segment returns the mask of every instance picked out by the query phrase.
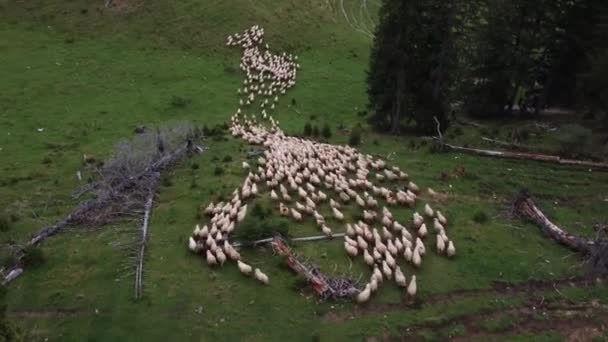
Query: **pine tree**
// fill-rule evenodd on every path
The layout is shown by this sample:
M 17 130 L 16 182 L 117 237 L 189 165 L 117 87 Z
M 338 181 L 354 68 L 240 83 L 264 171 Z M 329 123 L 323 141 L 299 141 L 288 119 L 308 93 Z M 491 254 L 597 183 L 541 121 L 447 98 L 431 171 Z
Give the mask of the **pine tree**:
M 376 29 L 367 80 L 368 88 L 369 105 L 372 110 L 371 122 L 376 128 L 398 134 L 403 120 L 414 121 L 419 132 L 434 132 L 435 128 L 434 116 L 440 121 L 443 129 L 447 128 L 447 120 L 450 77 L 455 60 L 452 33 L 456 10 L 455 1 L 423 0 L 384 0 L 380 12 L 380 20 Z

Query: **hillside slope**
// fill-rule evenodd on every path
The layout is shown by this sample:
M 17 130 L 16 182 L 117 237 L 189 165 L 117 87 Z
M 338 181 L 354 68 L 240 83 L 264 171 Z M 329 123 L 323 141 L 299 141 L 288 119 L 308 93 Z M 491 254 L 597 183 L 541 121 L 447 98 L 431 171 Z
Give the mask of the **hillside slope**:
M 399 288 L 386 285 L 368 306 L 360 307 L 350 303 L 319 303 L 282 262 L 265 248 L 243 250 L 246 259 L 268 271 L 273 284 L 265 288 L 243 278 L 236 268 L 210 269 L 186 250 L 186 241 L 195 223 L 199 205 L 229 194 L 245 177 L 240 165 L 250 147 L 233 138 L 207 138 L 208 151 L 179 167 L 164 183 L 151 222 L 150 243 L 144 276 L 144 300 L 132 302 L 133 283 L 128 255 L 116 245 L 131 238 L 123 232 L 132 221 L 95 231 L 75 229 L 43 243 L 46 264 L 28 271 L 8 288 L 8 314 L 34 340 L 80 341 L 139 340 L 351 340 L 367 336 L 441 338 L 477 332 L 506 334 L 528 306 L 565 304 L 563 296 L 584 306 L 594 300 L 607 304 L 607 289 L 580 282 L 559 281 L 554 287 L 550 281 L 582 276 L 579 259 L 543 237 L 536 228 L 508 218 L 505 212 L 515 191 L 529 187 L 552 218 L 582 235 L 593 236 L 592 223 L 608 220 L 605 209 L 608 175 L 594 171 L 556 167 L 545 164 L 481 159 L 468 156 L 431 153 L 419 140 L 376 135 L 365 128 L 361 151 L 386 157 L 412 175 L 422 188 L 432 187 L 449 195 L 446 200 L 432 203 L 453 218 L 453 234 L 460 255 L 452 262 L 431 253 L 417 276 L 421 284 L 418 303 L 405 305 Z M 84 154 L 103 161 L 120 139 L 129 138 L 138 124 L 152 127 L 186 119 L 210 127 L 224 123 L 237 108 L 238 52 L 224 47 L 224 37 L 256 23 L 264 26 L 270 48 L 298 53 L 301 65 L 297 85 L 279 104 L 276 116 L 289 134 L 300 134 L 306 121 L 318 127 L 328 123 L 333 133 L 330 143 L 346 143 L 349 129 L 365 122 L 360 113 L 365 106 L 365 72 L 371 39 L 343 19 L 341 1 L 254 1 L 234 0 L 140 1 L 127 10 L 104 10 L 103 1 L 1 1 L 0 6 L 0 193 L 0 208 L 16 217 L 9 231 L 0 233 L 3 242 L 21 241 L 37 229 L 66 215 L 76 202 L 69 194 L 81 184 L 76 177 Z M 318 264 L 326 273 L 368 274 L 363 264 L 349 262 L 339 240 L 297 245 L 297 252 Z M 293 235 L 302 236 L 317 232 L 311 221 L 290 229 Z M 530 320 L 544 322 L 559 322 L 559 314 L 547 309 L 547 315 L 530 316 Z M 360 19 L 361 1 L 345 1 L 346 11 Z M 532 327 L 512 333 L 530 337 L 545 332 Z M 495 282 L 523 283 L 511 291 L 496 286 Z M 530 278 L 546 282 L 545 286 L 527 285 Z M 481 323 L 473 327 L 465 318 L 473 317 Z M 488 221 L 472 219 L 485 212 Z M 404 218 L 412 212 L 403 209 L 397 213 Z M 217 167 L 225 172 L 216 176 Z

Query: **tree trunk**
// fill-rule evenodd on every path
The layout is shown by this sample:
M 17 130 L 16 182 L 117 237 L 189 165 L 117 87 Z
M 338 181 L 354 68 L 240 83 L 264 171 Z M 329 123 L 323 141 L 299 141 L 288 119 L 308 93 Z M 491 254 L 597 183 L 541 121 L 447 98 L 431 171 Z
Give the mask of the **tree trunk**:
M 532 222 L 539 226 L 544 233 L 557 242 L 565 246 L 574 251 L 587 255 L 592 254 L 595 243 L 594 241 L 585 239 L 568 232 L 551 222 L 535 204 L 528 194 L 522 192 L 515 201 L 514 206 L 515 211 L 519 216 Z

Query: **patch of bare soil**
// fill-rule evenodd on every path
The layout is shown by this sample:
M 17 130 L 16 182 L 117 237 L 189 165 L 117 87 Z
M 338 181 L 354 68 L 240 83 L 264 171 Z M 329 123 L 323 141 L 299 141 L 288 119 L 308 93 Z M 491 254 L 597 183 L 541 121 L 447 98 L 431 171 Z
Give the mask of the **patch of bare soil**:
M 495 297 L 515 295 L 516 294 L 527 294 L 531 296 L 536 292 L 554 289 L 558 290 L 562 288 L 573 287 L 584 287 L 593 285 L 593 282 L 586 279 L 576 278 L 569 278 L 551 281 L 532 280 L 515 284 L 504 282 L 495 282 L 491 288 L 483 289 L 479 289 L 459 290 L 443 294 L 434 295 L 424 299 L 416 299 L 415 301 L 405 300 L 399 303 L 378 304 L 372 302 L 365 305 L 358 306 L 349 312 L 338 312 L 330 311 L 324 317 L 324 321 L 329 322 L 338 322 L 363 316 L 381 314 L 393 311 L 413 309 L 419 308 L 423 305 L 441 305 L 445 303 L 467 298 L 483 295 L 490 295 Z
M 26 310 L 8 311 L 8 316 L 15 318 L 38 318 L 61 317 L 70 317 L 79 316 L 85 314 L 84 310 L 76 309 L 54 309 L 50 310 Z

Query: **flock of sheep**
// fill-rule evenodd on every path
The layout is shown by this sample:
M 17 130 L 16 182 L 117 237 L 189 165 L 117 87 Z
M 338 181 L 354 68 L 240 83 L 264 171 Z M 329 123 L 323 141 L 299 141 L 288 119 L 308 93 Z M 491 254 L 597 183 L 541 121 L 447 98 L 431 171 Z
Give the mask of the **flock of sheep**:
M 240 68 L 248 75 L 238 92 L 245 96 L 238 110 L 231 118 L 230 133 L 251 144 L 265 146 L 264 154 L 253 163 L 243 162 L 243 168 L 250 171 L 241 187 L 234 190 L 230 202 L 210 203 L 203 212 L 210 217 L 209 223 L 201 228 L 197 225 L 189 241 L 189 247 L 192 252 L 204 255 L 209 265 L 221 265 L 228 260 L 236 261 L 240 271 L 265 284 L 269 282 L 269 277 L 260 270 L 245 263 L 229 241 L 230 235 L 247 214 L 247 201 L 260 196 L 268 196 L 275 202 L 280 215 L 299 221 L 312 218 L 322 233 L 331 236 L 337 230 L 344 231 L 344 250 L 352 258 L 360 257 L 373 271 L 370 279 L 355 299 L 359 302 L 366 302 L 385 279 L 392 279 L 412 297 L 417 293 L 416 276 L 412 275 L 409 281 L 398 263 L 401 258 L 418 269 L 427 251 L 424 243 L 432 230 L 435 234 L 436 253 L 452 258 L 456 252 L 454 243 L 447 235 L 448 220 L 439 210 L 435 210 L 427 203 L 422 214 L 414 212 L 412 218 L 397 218 L 388 207 L 413 207 L 418 199 L 419 187 L 408 179 L 408 174 L 396 167 L 390 167 L 382 160 L 360 152 L 350 146 L 338 146 L 286 135 L 266 109 L 269 97 L 275 96 L 270 110 L 278 100 L 277 92 L 283 93 L 295 84 L 297 56 L 271 54 L 267 47 L 263 53 L 259 47 L 263 42 L 263 29 L 255 26 L 242 33 L 228 37 L 228 46 L 239 46 L 244 50 Z M 261 96 L 262 118 L 258 121 L 255 114 L 245 115 L 243 107 L 254 104 L 256 91 Z M 359 212 L 357 222 L 348 223 L 344 211 L 351 202 L 355 204 Z M 322 208 L 331 212 L 331 222 L 324 214 Z M 434 191 L 428 188 L 429 195 L 435 195 Z M 400 182 L 404 185 L 400 190 L 397 186 Z

